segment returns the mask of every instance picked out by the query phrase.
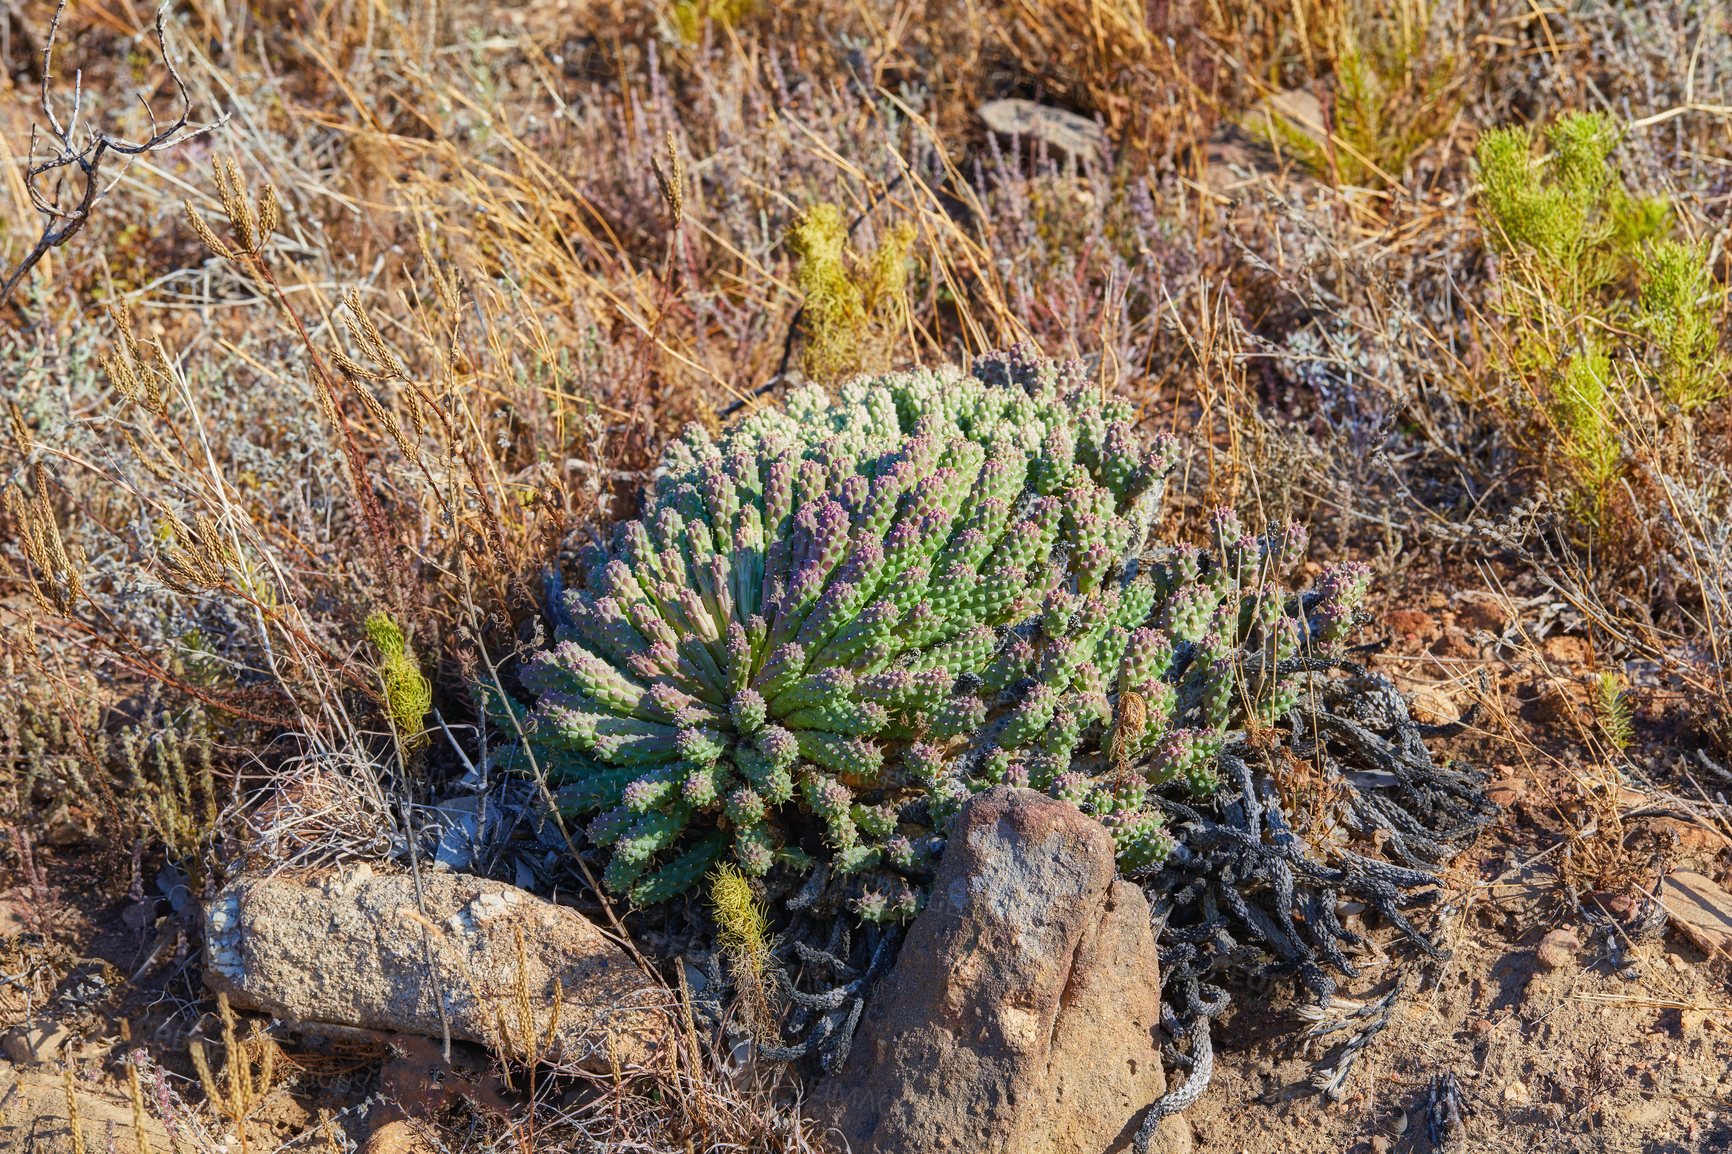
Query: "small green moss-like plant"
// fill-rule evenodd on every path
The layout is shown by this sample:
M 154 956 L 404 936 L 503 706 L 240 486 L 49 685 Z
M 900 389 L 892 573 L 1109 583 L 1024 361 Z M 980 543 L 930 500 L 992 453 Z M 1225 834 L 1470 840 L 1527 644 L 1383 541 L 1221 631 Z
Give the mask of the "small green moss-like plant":
M 1620 676 L 1612 672 L 1600 672 L 1591 679 L 1591 699 L 1594 716 L 1604 737 L 1609 741 L 1614 749 L 1620 752 L 1629 746 L 1634 739 L 1634 711 L 1629 695 L 1625 690 Z
M 774 1020 L 770 1005 L 773 988 L 769 975 L 773 942 L 769 931 L 768 910 L 755 898 L 750 880 L 733 865 L 724 863 L 710 876 L 710 900 L 716 924 L 717 945 L 727 957 L 735 987 L 741 994 L 746 1021 L 761 1038 L 774 1040 Z
M 713 21 L 731 29 L 758 8 L 758 0 L 674 0 L 667 10 L 671 24 L 682 42 L 688 45 L 695 45 L 702 39 L 705 25 Z
M 1718 317 L 1723 299 L 1700 248 L 1663 237 L 1669 215 L 1664 199 L 1633 197 L 1619 178 L 1612 157 L 1622 131 L 1608 116 L 1571 113 L 1545 131 L 1546 154 L 1535 156 L 1535 136 L 1524 128 L 1498 128 L 1483 133 L 1476 150 L 1481 221 L 1488 245 L 1502 256 L 1500 309 L 1510 323 L 1503 363 L 1558 434 L 1553 455 L 1574 493 L 1578 512 L 1594 525 L 1605 525 L 1611 496 L 1622 474 L 1632 432 L 1647 440 L 1669 427 L 1671 412 L 1689 412 L 1725 395 L 1726 363 L 1719 349 Z
M 1727 392 L 1727 363 L 1719 348 L 1718 318 L 1724 294 L 1713 279 L 1703 247 L 1666 239 L 1648 248 L 1641 257 L 1641 287 L 1636 310 L 1637 327 L 1654 343 L 1654 366 L 1664 397 L 1686 414 L 1722 398 Z
M 414 747 L 426 741 L 422 722 L 432 707 L 431 686 L 419 668 L 404 632 L 391 616 L 383 612 L 375 612 L 366 619 L 365 630 L 380 656 L 379 672 L 384 688 L 385 702 L 396 732 L 406 747 Z
M 869 259 L 853 252 L 840 210 L 833 204 L 817 203 L 800 215 L 790 229 L 786 241 L 795 261 L 794 280 L 804 298 L 801 320 L 806 339 L 802 354 L 802 368 L 815 381 L 828 382 L 856 372 L 881 370 L 906 319 L 906 267 L 915 232 L 907 221 L 892 227 Z
M 753 876 L 781 861 L 803 871 L 822 855 L 840 872 L 861 875 L 855 910 L 870 921 L 910 917 L 921 905 L 916 879 L 941 842 L 945 822 L 972 793 L 1000 782 L 1026 785 L 1072 801 L 1106 825 L 1127 868 L 1161 861 L 1170 847 L 1150 791 L 1177 781 L 1204 795 L 1215 788 L 1214 760 L 1229 730 L 1268 727 L 1297 700 L 1278 663 L 1341 635 L 1367 588 L 1364 565 L 1334 566 L 1305 597 L 1289 597 L 1280 581 L 1302 557 L 1306 535 L 1296 524 L 1257 538 L 1225 509 L 1212 518 L 1212 547 L 1148 548 L 1177 445 L 1163 436 L 1145 445 L 1126 405 L 1104 400 L 1079 370 L 1016 349 L 981 359 L 972 376 L 950 367 L 855 380 L 833 397 L 814 387 L 793 394 L 784 410 L 749 416 L 716 443 L 695 426 L 667 450 L 642 518 L 618 526 L 611 548 L 593 550 L 585 587 L 566 598 L 571 621 L 520 675 L 540 700 L 519 719 L 569 813 L 589 816 L 589 842 L 612 849 L 604 884 L 646 905 L 685 891 L 725 856 Z M 523 750 L 505 748 L 498 762 L 527 769 Z

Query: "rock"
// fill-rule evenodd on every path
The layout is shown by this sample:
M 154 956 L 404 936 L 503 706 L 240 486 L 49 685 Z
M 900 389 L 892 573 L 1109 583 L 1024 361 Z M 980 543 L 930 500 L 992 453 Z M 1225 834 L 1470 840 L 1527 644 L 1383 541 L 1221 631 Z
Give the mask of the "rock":
M 1325 117 L 1316 93 L 1306 88 L 1294 88 L 1273 93 L 1253 106 L 1246 114 L 1243 123 L 1252 131 L 1269 136 L 1272 120 L 1277 129 L 1286 129 L 1284 144 L 1294 138 L 1306 140 L 1320 149 L 1326 148 Z
M 872 996 L 845 1067 L 818 1087 L 813 1110 L 857 1154 L 944 1150 L 974 1154 L 1096 1154 L 1127 1149 L 1145 1107 L 1166 1090 L 1157 1037 L 1160 985 L 1147 903 L 1136 885 L 1116 878 L 1112 841 L 1104 829 L 1070 805 L 1028 789 L 1000 786 L 974 797 L 955 820 L 927 907 L 910 930 L 895 968 Z M 1158 1131 L 1153 1150 L 1189 1150 L 1189 1129 L 1172 1117 Z
M 1728 846 L 1727 839 L 1715 829 L 1694 821 L 1686 821 L 1668 817 L 1657 817 L 1642 820 L 1648 823 L 1663 837 L 1675 841 L 1676 845 L 1687 850 L 1706 851 L 1712 856 Z
M 1440 725 L 1458 722 L 1462 716 L 1462 711 L 1451 696 L 1440 687 L 1426 686 L 1414 690 L 1409 699 L 1410 716 L 1421 724 Z
M 361 1146 L 359 1154 L 436 1154 L 438 1148 L 430 1141 L 415 1124 L 405 1119 L 397 1119 L 384 1123 L 372 1132 Z
M 1459 619 L 1472 629 L 1483 630 L 1500 636 L 1511 619 L 1511 612 L 1505 600 L 1490 593 L 1460 594 L 1456 611 Z
M 61 804 L 46 821 L 43 842 L 48 846 L 63 848 L 84 844 L 91 838 L 91 831 L 83 819 L 73 813 L 69 806 Z
M 1103 128 L 1093 120 L 1066 110 L 1028 100 L 1011 98 L 992 101 L 979 106 L 977 113 L 991 130 L 1008 135 L 1020 135 L 1045 141 L 1051 147 L 1080 158 L 1101 158 L 1109 152 L 1109 143 Z
M 1442 631 L 1442 651 L 1444 655 L 1461 658 L 1476 658 L 1479 654 L 1478 647 L 1465 629 L 1457 625 L 1451 624 L 1444 627 Z
M 1581 944 L 1572 931 L 1559 929 L 1549 932 L 1542 939 L 1536 950 L 1536 958 L 1546 970 L 1555 970 L 1573 962 L 1576 952 L 1581 948 Z
M 1388 1137 L 1381 1135 L 1377 1135 L 1372 1138 L 1371 1147 L 1373 1154 L 1388 1154 L 1392 1147 L 1392 1142 Z
M 1505 777 L 1492 782 L 1487 788 L 1486 792 L 1488 797 L 1499 805 L 1507 809 L 1526 796 L 1530 787 L 1524 779 L 1516 777 Z
M 443 993 L 451 1038 L 522 1052 L 518 992 L 526 987 L 538 1038 L 546 1031 L 557 988 L 562 992 L 554 1050 L 596 1072 L 658 1063 L 671 996 L 647 978 L 582 915 L 505 884 L 459 874 L 422 874 L 423 917 L 412 875 L 360 868 L 315 880 L 278 877 L 238 879 L 205 905 L 206 983 L 238 1006 L 259 1010 L 307 1028 L 331 1026 L 442 1037 L 439 996 Z M 520 931 L 527 972 L 520 974 L 516 929 Z M 500 1038 L 501 1016 L 513 1036 Z
M 1732 952 L 1732 894 L 1704 876 L 1690 871 L 1676 871 L 1664 877 L 1659 900 L 1669 916 L 1671 925 L 1700 948 L 1711 955 L 1723 950 Z
M 1578 699 L 1583 696 L 1580 685 L 1555 678 L 1539 677 L 1530 682 L 1527 689 L 1530 699 L 1523 709 L 1524 714 L 1537 721 L 1554 723 L 1566 721 L 1577 715 L 1580 703 Z
M 1563 635 L 1554 635 L 1545 639 L 1541 646 L 1547 660 L 1555 664 L 1570 666 L 1586 666 L 1591 664 L 1591 648 L 1586 640 L 1579 637 Z
M 14 904 L 14 895 L 17 891 L 8 891 L 0 897 L 0 942 L 5 941 L 24 928 L 25 923 Z
M 51 1020 L 44 1020 L 33 1026 L 20 1026 L 7 1033 L 0 1041 L 0 1048 L 8 1059 L 19 1065 L 32 1065 L 50 1062 L 57 1058 L 69 1035 L 65 1027 Z
M 1385 615 L 1385 624 L 1393 633 L 1404 636 L 1411 640 L 1426 642 L 1434 640 L 1440 635 L 1436 622 L 1430 615 L 1422 611 L 1411 609 L 1394 609 Z
M 0 1149 L 10 1154 L 70 1154 L 75 1149 L 70 1130 L 66 1080 L 62 1070 L 42 1067 L 7 1068 L 0 1062 Z M 83 1149 L 110 1154 L 139 1154 L 131 1102 L 123 1072 L 118 1079 L 78 1076 L 74 1084 Z M 196 1147 L 176 1143 L 148 1104 L 142 1120 L 147 1144 L 157 1154 L 171 1154 Z M 187 1130 L 180 1128 L 181 1140 L 184 1144 Z

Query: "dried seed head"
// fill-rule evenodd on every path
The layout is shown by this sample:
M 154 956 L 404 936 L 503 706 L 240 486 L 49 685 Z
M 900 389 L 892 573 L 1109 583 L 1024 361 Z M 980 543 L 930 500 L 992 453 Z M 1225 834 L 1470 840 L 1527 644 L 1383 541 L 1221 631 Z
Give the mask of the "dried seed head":
M 25 422 L 21 411 L 16 401 L 8 399 L 8 410 L 11 430 L 15 446 L 22 457 L 27 461 L 32 454 L 34 447 L 31 431 Z
M 69 617 L 82 595 L 80 571 L 85 560 L 81 550 L 75 546 L 68 548 L 63 541 L 48 495 L 45 472 L 40 461 L 31 463 L 29 473 L 34 498 L 26 499 L 17 486 L 9 487 L 5 493 L 8 511 L 20 527 L 20 541 L 29 565 L 26 574 L 34 597 L 44 610 Z
M 207 514 L 199 513 L 191 530 L 179 521 L 175 523 L 176 538 L 188 544 L 170 548 L 164 553 L 163 564 L 166 572 L 163 576 L 164 583 L 179 592 L 191 594 L 220 586 L 225 578 L 230 551 L 217 525 Z
M 554 991 L 542 1047 L 544 1056 L 557 1056 L 558 1029 L 564 994 L 563 982 L 556 976 L 554 980 Z
M 155 364 L 140 358 L 141 374 L 145 387 L 145 401 L 148 408 L 159 416 L 166 416 L 166 384 L 173 379 L 173 368 L 167 351 L 159 340 L 154 340 L 149 343 L 155 354 Z
M 342 298 L 355 323 L 351 326 L 351 336 L 384 371 L 384 375 L 407 379 L 407 374 L 402 363 L 391 350 L 362 304 L 358 293 L 351 289 Z
M 251 205 L 247 202 L 244 178 L 232 158 L 218 157 L 213 165 L 222 205 L 242 250 L 249 253 L 256 251 L 258 235 L 256 218 Z
M 339 349 L 330 349 L 327 354 L 329 358 L 344 375 L 349 378 L 370 381 L 383 380 L 382 376 L 358 362 Z
M 216 1113 L 226 1113 L 225 1100 L 210 1069 L 202 1040 L 194 1039 L 189 1044 L 189 1052 L 210 1106 Z
M 190 201 L 183 201 L 187 218 L 191 226 L 202 242 L 213 255 L 226 260 L 233 261 L 237 259 L 237 253 L 216 237 L 214 232 L 199 214 Z
M 684 181 L 683 166 L 675 149 L 673 132 L 669 129 L 665 137 L 665 146 L 668 158 L 668 167 L 665 171 L 658 157 L 651 155 L 652 168 L 661 196 L 669 211 L 671 218 L 671 229 L 678 230 L 683 220 L 683 185 Z
M 274 233 L 280 221 L 280 205 L 274 185 L 266 184 L 259 195 L 257 209 L 259 235 L 257 239 L 261 249 Z
M 134 361 L 143 360 L 138 351 L 138 344 L 129 306 L 123 298 L 109 303 L 107 310 L 110 318 L 125 347 L 127 355 Z
M 331 391 L 317 375 L 309 371 L 308 376 L 308 383 L 318 402 L 329 426 L 334 430 L 340 428 L 340 417 Z
M 173 475 L 170 469 L 166 468 L 149 454 L 129 430 L 123 427 L 121 431 L 123 439 L 141 464 L 158 480 L 166 483 L 170 481 Z
M 371 392 L 352 381 L 353 390 L 376 421 L 384 427 L 404 454 L 419 465 L 420 461 L 420 451 L 405 434 L 396 416 L 381 403 Z
M 140 1083 L 136 1061 L 129 1056 L 125 1063 L 127 1072 L 129 1097 L 131 1101 L 133 1130 L 138 1154 L 153 1154 L 144 1123 L 145 1115 L 142 1090 Z M 130 1031 L 126 1026 L 126 1020 L 122 1018 L 123 1034 L 129 1035 Z
M 126 358 L 112 353 L 104 353 L 101 358 L 104 369 L 117 393 L 127 402 L 138 401 L 141 391 L 142 383 L 132 362 Z
M 280 202 L 273 186 L 266 185 L 253 203 L 249 203 L 245 181 L 233 158 L 217 157 L 212 164 L 220 202 L 231 225 L 239 251 L 218 239 L 189 201 L 183 202 L 189 221 L 203 243 L 217 256 L 233 261 L 243 256 L 259 257 L 280 222 Z
M 462 284 L 459 276 L 436 257 L 424 232 L 418 231 L 417 242 L 428 273 L 433 282 L 435 292 L 446 312 L 453 314 L 459 309 Z
M 75 1065 L 68 1061 L 63 1070 L 63 1084 L 68 1113 L 68 1122 L 74 1154 L 86 1154 L 86 1146 L 80 1118 L 73 1070 Z

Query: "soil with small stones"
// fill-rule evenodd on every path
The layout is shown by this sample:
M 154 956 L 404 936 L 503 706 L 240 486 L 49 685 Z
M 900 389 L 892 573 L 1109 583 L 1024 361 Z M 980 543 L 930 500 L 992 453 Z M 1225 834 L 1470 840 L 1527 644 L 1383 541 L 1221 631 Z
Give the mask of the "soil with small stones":
M 1667 926 L 1612 953 L 1605 937 L 1568 907 L 1565 882 L 1621 867 L 1625 882 L 1581 897 L 1617 917 L 1639 886 L 1651 892 L 1662 869 L 1689 869 L 1732 886 L 1732 841 L 1704 825 L 1670 816 L 1629 817 L 1664 805 L 1653 796 L 1673 789 L 1687 796 L 1701 771 L 1686 760 L 1692 735 L 1674 730 L 1667 715 L 1640 716 L 1623 779 L 1598 805 L 1581 790 L 1582 778 L 1614 780 L 1595 732 L 1584 678 L 1602 670 L 1584 639 L 1558 629 L 1554 610 L 1520 591 L 1450 593 L 1436 574 L 1408 573 L 1408 587 L 1432 590 L 1404 601 L 1396 585 L 1374 629 L 1387 644 L 1369 662 L 1418 697 L 1440 694 L 1463 710 L 1480 701 L 1474 727 L 1439 750 L 1486 767 L 1509 816 L 1454 865 L 1447 962 L 1427 963 L 1375 928 L 1357 980 L 1342 982 L 1341 997 L 1363 1003 L 1387 994 L 1398 968 L 1416 976 L 1386 1029 L 1365 1049 L 1338 1102 L 1330 1103 L 1311 1085 L 1315 1070 L 1333 1063 L 1345 1033 L 1308 1048 L 1292 988 L 1234 989 L 1236 1007 L 1216 1025 L 1216 1074 L 1207 1095 L 1185 1114 L 1200 1154 L 1344 1151 L 1351 1154 L 1443 1150 L 1505 1150 L 1675 1152 L 1732 1150 L 1732 969 Z M 1462 1130 L 1454 1146 L 1429 1123 L 1434 1082 L 1447 1073 L 1458 1081 Z M 1548 932 L 1569 929 L 1582 947 L 1548 969 L 1539 949 Z M 1533 686 L 1544 678 L 1560 700 L 1542 706 Z M 1619 932 L 1639 937 L 1639 927 L 1619 921 Z M 1710 797 L 1727 782 L 1700 782 Z
M 1637 717 L 1638 738 L 1620 782 L 1595 731 L 1586 685 L 1595 656 L 1548 602 L 1518 590 L 1451 590 L 1439 576 L 1409 572 L 1407 583 L 1430 591 L 1410 596 L 1393 580 L 1373 627 L 1369 665 L 1391 677 L 1439 722 L 1477 706 L 1468 730 L 1438 749 L 1486 768 L 1507 818 L 1453 865 L 1448 880 L 1447 962 L 1428 962 L 1373 923 L 1357 979 L 1342 982 L 1341 998 L 1362 1003 L 1385 995 L 1399 970 L 1407 974 L 1407 995 L 1352 1069 L 1339 1102 L 1328 1102 L 1311 1080 L 1337 1056 L 1347 1033 L 1309 1044 L 1291 985 L 1234 986 L 1234 1008 L 1215 1025 L 1217 1068 L 1210 1090 L 1185 1116 L 1200 1154 L 1530 1149 L 1657 1152 L 1732 1150 L 1732 970 L 1668 928 L 1635 926 L 1636 886 L 1652 889 L 1663 869 L 1687 869 L 1732 885 L 1732 852 L 1721 833 L 1676 815 L 1629 816 L 1665 807 L 1655 796 L 1690 787 L 1689 734 L 1673 731 L 1665 714 Z M 0 1034 L 31 1021 L 62 1023 L 95 1108 L 126 1100 L 119 1058 L 142 1044 L 172 1071 L 191 1077 L 187 1041 L 218 1032 L 198 982 L 196 927 L 174 878 L 145 866 L 146 898 L 119 897 L 95 882 L 97 842 L 77 834 L 77 808 L 50 816 L 37 852 L 53 894 L 45 908 L 13 875 L 4 908 L 7 973 L 31 968 L 33 977 L 0 991 Z M 284 1061 L 297 1072 L 268 1125 L 278 1139 L 310 1123 L 324 1109 L 358 1137 L 368 1126 L 359 1103 L 390 1079 L 389 1048 L 299 1049 L 289 1044 Z M 1446 1073 L 1457 1079 L 1464 1145 L 1441 1144 L 1429 1116 L 1435 1081 Z M 51 1132 L 56 1101 L 37 1085 L 53 1067 L 0 1063 L 0 1087 L 18 1086 Z M 1574 881 L 1584 901 L 1609 912 L 1629 942 L 1617 952 L 1569 906 L 1565 883 Z M 1598 794 L 1583 781 L 1615 783 Z

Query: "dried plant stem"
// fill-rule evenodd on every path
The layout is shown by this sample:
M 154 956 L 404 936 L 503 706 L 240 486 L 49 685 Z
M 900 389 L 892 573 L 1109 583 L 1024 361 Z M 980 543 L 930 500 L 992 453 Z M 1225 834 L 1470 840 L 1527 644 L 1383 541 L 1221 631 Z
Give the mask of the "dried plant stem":
M 73 1154 L 86 1154 L 86 1145 L 78 1109 L 77 1092 L 73 1070 L 74 1064 L 68 1060 L 63 1069 L 63 1081 L 65 1097 L 68 1113 L 68 1122 Z
M 134 1134 L 138 1154 L 152 1154 L 152 1148 L 145 1127 L 145 1112 L 142 1091 L 136 1064 L 129 1060 L 126 1064 L 129 1096 L 131 1101 Z

